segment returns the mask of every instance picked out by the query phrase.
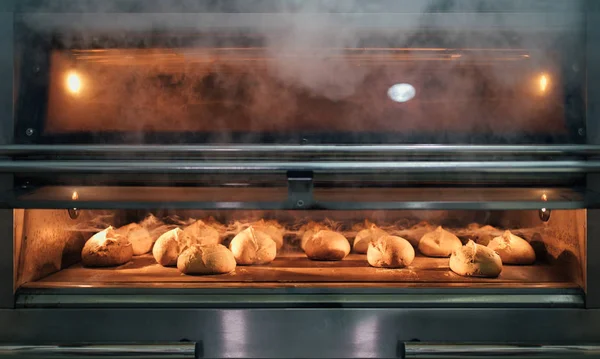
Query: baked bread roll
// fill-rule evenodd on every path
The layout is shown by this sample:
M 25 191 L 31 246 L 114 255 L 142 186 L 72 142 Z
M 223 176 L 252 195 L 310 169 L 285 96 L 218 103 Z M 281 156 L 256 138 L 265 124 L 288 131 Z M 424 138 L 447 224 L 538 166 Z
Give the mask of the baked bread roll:
M 117 266 L 125 263 L 131 260 L 133 253 L 132 246 L 126 238 L 118 233 L 111 225 L 108 228 L 93 235 L 85 244 L 81 253 L 82 262 L 84 266 L 93 267 L 102 267 Z
M 203 245 L 216 244 L 220 244 L 220 234 L 216 229 L 202 221 L 199 220 L 184 228 L 183 231 L 189 236 L 198 244 Z
M 271 239 L 275 242 L 277 251 L 281 249 L 283 245 L 283 238 L 285 233 L 285 229 L 277 222 L 273 220 L 266 221 L 261 220 L 252 224 L 253 228 L 269 235 Z
M 415 253 L 413 246 L 406 240 L 400 237 L 387 235 L 374 239 L 369 243 L 367 253 L 367 260 L 369 264 L 374 267 L 391 268 L 401 268 L 409 266 L 414 261 Z
M 502 272 L 502 261 L 499 255 L 489 248 L 475 243 L 470 239 L 466 245 L 454 251 L 450 257 L 449 264 L 450 269 L 457 274 L 464 276 L 485 277 L 496 277 Z
M 306 243 L 318 232 L 322 230 L 328 230 L 330 229 L 326 226 L 322 224 L 315 222 L 311 221 L 303 226 L 300 230 L 301 242 L 301 247 L 304 251 L 305 249 Z
M 463 246 L 459 238 L 450 232 L 445 230 L 440 225 L 436 230 L 425 234 L 421 239 L 418 246 L 419 251 L 425 256 L 434 257 L 449 257 L 453 252 L 455 250 Z
M 163 266 L 174 266 L 177 264 L 177 260 L 181 252 L 195 244 L 194 240 L 178 227 L 174 229 L 166 232 L 160 236 L 154 245 L 152 252 L 153 256 L 157 262 L 159 264 Z
M 350 250 L 350 245 L 348 240 L 340 233 L 329 230 L 320 230 L 314 234 L 311 238 L 306 241 L 304 250 L 308 258 L 314 260 L 334 261 L 341 260 L 349 254 Z
M 229 248 L 233 254 L 237 264 L 241 265 L 264 264 L 270 263 L 275 259 L 277 251 L 276 243 L 269 234 L 250 226 L 236 235 L 232 240 L 229 246 Z
M 181 253 L 177 261 L 177 267 L 179 271 L 185 274 L 220 274 L 229 273 L 235 270 L 236 262 L 232 253 L 224 246 L 220 244 L 210 244 L 208 245 L 194 245 L 188 248 Z
M 353 246 L 353 251 L 356 253 L 366 254 L 369 247 L 369 243 L 373 240 L 377 239 L 384 236 L 390 235 L 385 231 L 373 224 L 370 227 L 362 230 L 357 233 L 354 239 Z
M 154 241 L 148 231 L 137 223 L 132 223 L 125 226 L 121 227 L 117 229 L 117 233 L 121 235 L 127 239 L 132 246 L 133 251 L 133 255 L 142 255 L 148 253 L 152 248 Z
M 502 235 L 495 238 L 488 244 L 488 248 L 495 251 L 500 257 L 505 265 L 506 264 L 529 265 L 535 263 L 536 256 L 532 246 L 525 240 L 511 233 L 510 231 L 506 230 Z

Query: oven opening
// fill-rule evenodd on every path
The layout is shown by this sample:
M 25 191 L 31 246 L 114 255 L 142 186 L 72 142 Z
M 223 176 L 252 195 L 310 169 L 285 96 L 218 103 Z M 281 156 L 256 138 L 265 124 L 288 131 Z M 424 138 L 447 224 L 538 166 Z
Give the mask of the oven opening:
M 242 288 L 264 289 L 273 288 L 323 288 L 383 290 L 400 288 L 418 292 L 427 288 L 482 289 L 516 289 L 541 288 L 558 291 L 583 289 L 585 257 L 585 210 L 489 211 L 280 211 L 130 210 L 27 210 L 15 210 L 15 258 L 17 290 L 105 288 L 209 289 Z

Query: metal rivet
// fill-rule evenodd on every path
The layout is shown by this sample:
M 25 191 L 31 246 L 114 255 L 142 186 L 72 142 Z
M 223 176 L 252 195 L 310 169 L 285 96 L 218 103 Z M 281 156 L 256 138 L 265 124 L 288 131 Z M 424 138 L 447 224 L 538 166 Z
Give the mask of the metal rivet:
M 303 207 L 305 203 L 304 202 L 303 200 L 298 200 L 296 204 L 298 207 Z
M 77 219 L 79 217 L 80 211 L 80 210 L 76 208 L 71 208 L 73 209 L 68 209 L 68 214 L 71 219 Z
M 585 130 L 583 128 L 579 128 L 578 131 L 578 133 L 580 136 L 584 136 L 585 134 Z
M 549 209 L 543 208 L 538 211 L 539 217 L 542 221 L 547 222 L 549 221 L 551 214 L 551 210 Z
M 34 132 L 34 129 L 30 128 L 27 128 L 25 132 L 26 135 L 28 136 L 32 136 Z

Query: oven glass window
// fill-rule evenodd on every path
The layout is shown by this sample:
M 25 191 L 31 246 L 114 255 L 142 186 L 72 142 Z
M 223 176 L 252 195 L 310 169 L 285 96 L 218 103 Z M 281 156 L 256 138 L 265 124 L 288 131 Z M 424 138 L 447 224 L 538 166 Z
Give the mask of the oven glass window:
M 384 14 L 366 14 L 348 19 L 330 14 L 315 15 L 307 24 L 300 15 L 267 14 L 274 28 L 253 27 L 263 18 L 255 14 L 219 15 L 228 23 L 213 28 L 181 29 L 197 23 L 181 15 L 189 24 L 159 24 L 168 15 L 128 15 L 118 27 L 139 27 L 117 31 L 89 14 L 90 25 L 73 30 L 66 25 L 78 19 L 65 16 L 26 18 L 16 32 L 24 39 L 19 47 L 18 135 L 30 128 L 35 131 L 19 137 L 28 142 L 283 143 L 565 143 L 584 141 L 583 80 L 583 43 L 578 26 L 522 29 L 496 24 L 497 32 L 480 27 L 489 14 L 475 15 L 461 26 L 445 29 L 423 26 L 412 29 L 372 26 L 377 18 L 388 19 Z M 448 22 L 452 16 L 441 14 L 439 19 Z M 200 13 L 205 22 L 216 21 Z M 43 27 L 44 20 L 52 23 Z

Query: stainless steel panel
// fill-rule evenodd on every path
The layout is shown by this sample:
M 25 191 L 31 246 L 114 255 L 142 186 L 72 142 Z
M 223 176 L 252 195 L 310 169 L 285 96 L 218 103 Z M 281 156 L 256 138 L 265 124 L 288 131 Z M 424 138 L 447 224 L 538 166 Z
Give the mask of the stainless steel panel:
M 258 290 L 248 289 L 208 289 L 204 290 L 164 288 L 157 290 L 149 290 L 145 288 L 109 288 L 29 289 L 21 290 L 15 302 L 18 308 L 136 308 L 142 306 L 146 308 L 191 308 L 208 307 L 247 308 L 254 307 L 309 308 L 314 305 L 353 308 L 395 307 L 400 308 L 458 308 L 462 307 L 479 308 L 583 308 L 585 299 L 579 289 L 515 288 L 507 289 L 445 288 L 434 289 L 422 288 L 417 284 L 414 288 L 390 289 L 371 288 L 366 290 L 331 288 L 292 288 Z
M 44 346 L 10 345 L 0 346 L 0 357 L 41 359 L 44 358 L 75 358 L 80 359 L 104 357 L 108 357 L 116 359 L 125 358 L 154 359 L 175 359 L 196 358 L 195 348 L 196 350 L 196 343 L 176 343 L 172 344 L 130 344 L 92 345 L 88 344 L 74 345 L 66 345 Z
M 13 27 L 13 15 L 10 11 L 15 1 L 10 0 L 0 4 L 0 49 L 3 49 L 0 53 L 0 88 L 0 144 L 5 145 L 12 143 L 13 137 Z M 13 284 L 14 280 L 13 251 L 13 210 L 0 210 L 0 231 L 4 236 L 0 242 L 0 308 L 13 308 L 14 302 Z M 0 191 L 7 191 L 13 189 L 13 175 L 3 173 L 0 177 Z
M 523 345 L 507 345 L 503 344 L 495 345 L 434 344 L 416 343 L 405 343 L 405 353 L 404 358 L 409 359 L 444 358 L 442 359 L 465 358 L 487 358 L 491 357 L 496 358 L 558 358 L 581 358 L 600 357 L 600 346 L 589 345 L 571 346 L 564 345 L 562 346 L 540 345 L 531 346 Z
M 259 155 L 261 159 L 273 157 L 278 158 L 292 156 L 302 158 L 312 157 L 317 155 L 321 158 L 331 156 L 338 158 L 342 156 L 363 157 L 361 156 L 378 157 L 396 156 L 413 158 L 417 157 L 458 156 L 462 158 L 473 156 L 493 156 L 506 155 L 511 157 L 532 156 L 600 156 L 600 145 L 443 145 L 291 145 L 217 145 L 213 146 L 199 145 L 166 145 L 162 146 L 144 145 L 24 145 L 0 145 L 0 155 L 17 156 L 31 155 L 40 156 L 104 156 L 117 155 L 121 157 L 131 156 L 152 157 L 176 157 L 180 156 L 210 158 L 252 158 Z
M 543 29 L 547 31 L 571 31 L 581 24 L 583 14 L 572 10 L 561 13 L 512 13 L 506 16 L 493 13 L 422 13 L 428 9 L 424 6 L 418 13 L 386 13 L 383 7 L 380 13 L 324 13 L 329 10 L 323 6 L 294 12 L 280 13 L 275 9 L 270 13 L 253 14 L 247 13 L 115 13 L 109 9 L 107 11 L 93 12 L 99 6 L 78 7 L 84 13 L 70 14 L 57 14 L 27 13 L 22 16 L 23 22 L 37 31 L 116 31 L 148 31 L 160 24 L 171 29 L 201 30 L 220 29 L 239 29 L 250 28 L 254 30 L 273 31 L 308 23 L 332 23 L 340 29 L 365 29 L 371 31 L 383 30 L 390 34 L 395 30 L 412 30 L 418 28 L 466 30 L 489 31 L 491 25 L 513 31 L 530 31 Z
M 489 343 L 555 344 L 565 343 L 571 345 L 600 343 L 600 311 L 579 309 L 348 309 L 337 307 L 316 309 L 146 309 L 22 309 L 0 311 L 0 341 L 4 343 L 29 344 L 139 342 L 143 343 L 162 342 L 175 342 L 185 339 L 203 343 L 203 357 L 214 358 L 326 358 L 399 358 L 398 343 L 409 341 L 482 344 Z
M 0 210 L 0 231 L 3 235 L 3 237 L 0 241 L 0 308 L 14 308 L 14 276 L 13 239 L 12 237 L 14 232 L 13 221 L 13 210 L 9 209 Z
M 588 8 L 586 18 L 587 44 L 586 54 L 587 70 L 587 116 L 586 120 L 587 132 L 587 143 L 591 145 L 600 144 L 600 25 L 600 4 L 596 1 L 591 0 L 587 2 Z M 589 209 L 587 213 L 587 246 L 586 250 L 587 256 L 586 286 L 587 294 L 586 304 L 588 308 L 600 308 L 600 240 L 600 211 Z M 590 174 L 587 178 L 587 188 L 593 191 L 600 191 L 600 174 Z
M 17 160 L 13 161 L 0 161 L 0 173 L 86 173 L 99 174 L 132 173 L 144 174 L 155 173 L 191 173 L 198 174 L 221 173 L 254 173 L 298 171 L 313 171 L 317 173 L 375 173 L 379 172 L 394 173 L 436 173 L 440 172 L 449 173 L 500 173 L 513 174 L 517 173 L 530 174 L 579 173 L 600 172 L 600 161 L 592 160 L 532 161 L 368 161 L 295 161 L 285 162 L 267 161 L 263 162 L 255 161 L 164 161 L 150 160 L 146 161 L 102 160 L 95 161 L 91 160 L 84 161 L 80 160 L 65 161 L 61 160 L 44 161 L 36 160 Z
M 259 13 L 270 12 L 274 10 L 285 11 L 291 11 L 297 7 L 297 3 L 272 0 L 256 0 L 249 2 L 245 0 L 222 0 L 218 2 L 208 2 L 164 0 L 143 0 L 144 6 L 140 6 L 140 0 L 102 0 L 102 6 L 94 6 L 92 1 L 70 0 L 20 0 L 17 4 L 17 11 L 37 11 L 53 13 L 68 12 L 78 13 L 86 11 L 98 13 L 107 12 L 185 12 L 240 12 Z M 420 0 L 371 0 L 329 1 L 325 2 L 317 0 L 305 0 L 301 2 L 311 8 L 316 9 L 319 5 L 331 12 L 368 13 L 379 12 L 383 9 L 389 13 L 422 13 L 430 7 L 430 10 L 445 13 L 472 11 L 493 13 L 530 12 L 548 12 L 553 13 L 574 12 L 573 2 L 579 4 L 583 1 L 574 0 L 567 2 L 559 0 L 516 1 L 481 0 L 456 0 L 452 1 L 453 6 L 434 6 L 446 2 L 438 1 L 424 2 Z

